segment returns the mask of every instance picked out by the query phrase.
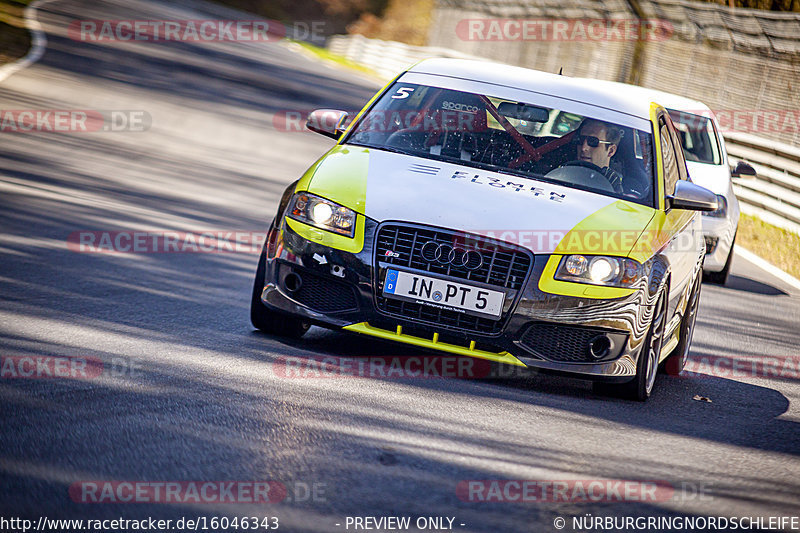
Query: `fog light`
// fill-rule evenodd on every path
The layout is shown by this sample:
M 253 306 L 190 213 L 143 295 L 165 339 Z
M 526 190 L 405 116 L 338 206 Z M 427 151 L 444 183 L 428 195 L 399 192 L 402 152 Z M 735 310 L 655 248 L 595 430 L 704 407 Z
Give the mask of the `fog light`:
M 592 357 L 597 360 L 601 359 L 609 353 L 611 346 L 611 341 L 606 335 L 599 335 L 590 340 L 589 345 L 589 350 Z
M 705 244 L 706 254 L 713 254 L 717 247 L 719 238 L 717 237 L 704 236 Z
M 287 291 L 294 293 L 300 290 L 302 286 L 302 278 L 297 274 L 291 271 L 284 279 L 284 285 Z

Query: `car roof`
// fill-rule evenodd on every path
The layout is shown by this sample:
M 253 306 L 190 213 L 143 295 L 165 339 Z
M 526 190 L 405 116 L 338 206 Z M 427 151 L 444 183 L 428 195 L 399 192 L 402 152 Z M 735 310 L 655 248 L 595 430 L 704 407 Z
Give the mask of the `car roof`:
M 703 113 L 711 113 L 710 108 L 702 102 L 675 94 L 648 88 L 610 81 L 592 80 L 595 81 L 611 90 L 626 90 L 630 95 L 639 94 L 644 98 L 649 98 L 666 108 L 698 114 Z
M 593 79 L 566 76 L 488 61 L 456 59 L 432 58 L 423 60 L 410 68 L 408 72 L 456 78 L 517 88 L 581 102 L 608 109 L 649 120 L 651 104 L 655 102 L 663 107 L 689 111 L 708 111 L 707 106 L 699 102 L 672 94 L 627 84 Z

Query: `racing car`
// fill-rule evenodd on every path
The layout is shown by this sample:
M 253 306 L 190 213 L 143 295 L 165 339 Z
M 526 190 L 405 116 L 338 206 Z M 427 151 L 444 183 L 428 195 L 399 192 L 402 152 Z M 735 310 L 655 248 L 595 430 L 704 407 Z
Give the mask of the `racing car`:
M 307 128 L 337 140 L 335 145 L 284 191 L 257 266 L 251 304 L 251 322 L 259 331 L 300 338 L 312 324 L 399 342 L 433 350 L 593 380 L 597 392 L 643 401 L 651 395 L 659 367 L 674 376 L 685 366 L 696 318 L 705 252 L 700 213 L 718 210 L 718 196 L 691 181 L 678 135 L 666 107 L 632 89 L 608 89 L 580 79 L 481 61 L 429 58 L 406 70 L 381 89 L 352 120 L 345 111 L 318 110 L 309 114 Z

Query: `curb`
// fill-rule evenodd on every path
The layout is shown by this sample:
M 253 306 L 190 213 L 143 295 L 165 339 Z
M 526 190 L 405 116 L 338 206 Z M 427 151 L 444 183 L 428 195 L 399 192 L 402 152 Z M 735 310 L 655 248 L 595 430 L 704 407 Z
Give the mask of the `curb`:
M 53 0 L 37 0 L 26 7 L 24 11 L 25 25 L 32 35 L 32 43 L 31 48 L 26 55 L 19 59 L 0 68 L 0 83 L 17 72 L 29 66 L 39 60 L 44 53 L 46 47 L 47 41 L 45 34 L 36 16 L 36 10 L 42 5 L 50 2 Z
M 800 280 L 794 277 L 750 251 L 738 245 L 736 245 L 733 251 L 744 259 L 784 282 L 799 290 L 800 290 Z
M 383 78 L 377 73 L 372 74 L 358 70 L 330 59 L 324 58 L 305 48 L 293 40 L 288 39 L 280 45 L 293 52 L 304 56 L 309 59 L 315 60 L 331 68 L 354 75 L 360 76 L 365 81 L 372 83 L 376 83 L 380 86 L 385 85 L 390 79 Z M 363 64 L 364 68 L 371 68 Z

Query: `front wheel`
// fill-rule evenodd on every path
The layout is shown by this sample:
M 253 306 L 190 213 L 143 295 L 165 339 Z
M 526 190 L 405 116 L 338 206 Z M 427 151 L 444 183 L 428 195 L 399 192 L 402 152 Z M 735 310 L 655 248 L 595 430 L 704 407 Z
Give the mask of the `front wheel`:
M 656 304 L 650 330 L 638 360 L 636 377 L 631 381 L 622 385 L 622 395 L 630 400 L 644 401 L 648 399 L 652 391 L 656 377 L 660 355 L 663 344 L 667 310 L 667 298 L 663 292 Z
M 655 306 L 651 326 L 639 355 L 634 379 L 621 385 L 614 385 L 601 382 L 594 382 L 594 391 L 603 394 L 609 394 L 631 400 L 645 401 L 649 398 L 655 382 L 663 341 L 667 310 L 665 291 L 659 297 Z
M 695 326 L 699 304 L 699 299 L 702 283 L 702 271 L 696 277 L 692 291 L 679 331 L 679 342 L 673 352 L 668 358 L 665 363 L 664 368 L 667 374 L 671 376 L 678 376 L 683 370 L 687 362 L 691 342 Z
M 724 286 L 728 280 L 733 256 L 733 249 L 734 245 L 732 242 L 726 262 L 722 270 L 718 272 L 704 272 L 704 278 L 711 283 Z M 734 242 L 735 240 L 735 234 L 734 236 Z
M 262 250 L 256 274 L 252 294 L 250 316 L 252 325 L 265 333 L 300 339 L 308 330 L 310 325 L 300 319 L 270 310 L 261 301 L 261 293 L 264 287 L 266 268 L 266 250 Z

